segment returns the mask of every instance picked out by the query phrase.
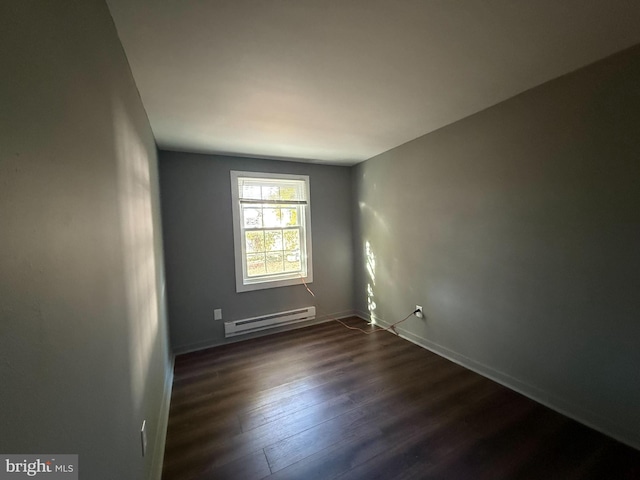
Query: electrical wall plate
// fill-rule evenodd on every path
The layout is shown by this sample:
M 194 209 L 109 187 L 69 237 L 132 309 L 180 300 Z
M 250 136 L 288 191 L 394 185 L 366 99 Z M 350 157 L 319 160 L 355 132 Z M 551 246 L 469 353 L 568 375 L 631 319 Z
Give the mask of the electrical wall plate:
M 416 305 L 415 310 L 415 316 L 419 318 L 424 318 L 423 310 L 422 306 L 418 305 Z

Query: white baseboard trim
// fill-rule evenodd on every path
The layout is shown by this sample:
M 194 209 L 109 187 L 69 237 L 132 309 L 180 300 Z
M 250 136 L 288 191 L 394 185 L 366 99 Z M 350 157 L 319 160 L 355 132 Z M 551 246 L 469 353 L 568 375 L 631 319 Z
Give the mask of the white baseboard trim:
M 328 322 L 333 320 L 346 318 L 354 316 L 360 316 L 353 310 L 348 310 L 331 314 L 317 315 L 315 319 L 311 320 L 282 326 L 266 330 L 262 330 L 251 334 L 227 338 L 222 340 L 208 340 L 187 345 L 174 347 L 173 351 L 175 355 L 180 355 L 193 352 L 237 342 L 297 329 Z
M 171 354 L 169 371 L 166 373 L 163 393 L 163 397 L 159 414 L 157 420 L 157 434 L 154 442 L 151 472 L 149 478 L 152 480 L 161 480 L 168 425 L 171 398 L 174 375 L 175 355 Z
M 465 356 L 420 336 L 414 334 L 398 325 L 395 329 L 400 337 L 464 367 L 525 396 L 559 413 L 636 449 L 640 450 L 640 439 L 637 432 L 632 432 L 612 423 L 607 419 L 572 402 L 567 401 L 552 394 Z M 370 314 L 358 310 L 355 315 L 370 323 Z M 377 324 L 383 327 L 387 327 L 391 324 L 376 316 L 375 320 Z

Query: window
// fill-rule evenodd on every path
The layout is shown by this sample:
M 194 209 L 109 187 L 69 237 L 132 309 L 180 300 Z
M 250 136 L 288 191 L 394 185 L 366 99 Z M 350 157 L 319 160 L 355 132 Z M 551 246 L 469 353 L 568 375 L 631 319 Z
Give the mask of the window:
M 311 228 L 309 206 L 309 176 L 231 171 L 236 273 L 236 290 L 239 292 L 297 284 L 301 283 L 301 279 L 308 283 L 312 281 L 311 242 Z

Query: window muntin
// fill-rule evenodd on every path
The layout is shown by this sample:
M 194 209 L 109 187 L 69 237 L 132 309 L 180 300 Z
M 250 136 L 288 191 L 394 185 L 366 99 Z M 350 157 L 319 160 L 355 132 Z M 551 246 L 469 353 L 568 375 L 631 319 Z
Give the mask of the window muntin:
M 236 269 L 236 291 L 244 291 L 296 284 L 303 279 L 307 282 L 312 281 L 311 254 L 311 240 L 309 206 L 309 181 L 308 176 L 231 171 L 233 204 Z

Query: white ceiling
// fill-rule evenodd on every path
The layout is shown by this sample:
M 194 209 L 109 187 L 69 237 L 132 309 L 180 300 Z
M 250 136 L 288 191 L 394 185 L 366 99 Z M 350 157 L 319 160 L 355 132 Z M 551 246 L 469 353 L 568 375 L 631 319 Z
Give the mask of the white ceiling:
M 640 1 L 634 0 L 156 0 L 107 0 L 160 149 L 218 153 L 352 165 L 486 108 L 530 88 L 640 42 Z

